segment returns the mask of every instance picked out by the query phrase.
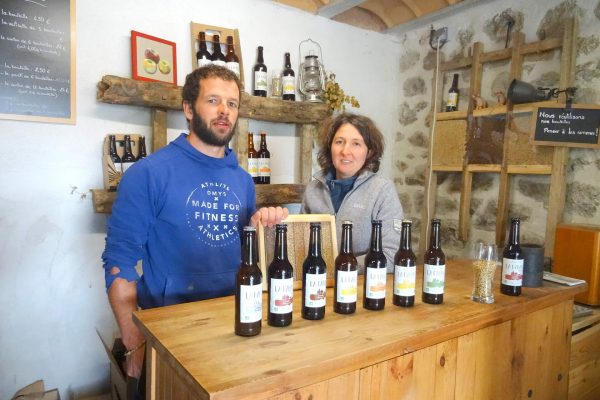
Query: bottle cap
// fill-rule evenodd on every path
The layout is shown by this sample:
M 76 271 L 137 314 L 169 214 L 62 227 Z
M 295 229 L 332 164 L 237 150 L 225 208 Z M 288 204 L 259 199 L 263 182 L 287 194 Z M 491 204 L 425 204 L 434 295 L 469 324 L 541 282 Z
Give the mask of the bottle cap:
M 276 224 L 276 230 L 284 229 L 287 230 L 287 224 L 283 223 L 279 223 L 281 224 Z
M 343 220 L 342 224 L 345 225 L 353 225 L 353 222 L 350 220 Z
M 319 228 L 321 227 L 321 223 L 319 222 L 310 222 L 310 227 L 312 228 L 314 227 Z

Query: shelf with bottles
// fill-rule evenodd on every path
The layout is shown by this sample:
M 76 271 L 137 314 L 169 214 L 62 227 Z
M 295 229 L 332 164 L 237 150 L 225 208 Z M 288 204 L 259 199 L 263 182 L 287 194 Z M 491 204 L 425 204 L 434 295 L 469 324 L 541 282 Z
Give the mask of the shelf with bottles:
M 513 105 L 512 112 L 514 114 L 518 114 L 531 113 L 539 107 L 543 107 L 554 106 L 558 104 L 558 100 L 551 100 L 547 101 L 535 102 L 530 103 L 518 104 Z M 507 114 L 508 109 L 506 104 L 496 104 L 485 108 L 472 110 L 472 117 L 481 117 L 503 115 Z M 469 116 L 467 111 L 453 111 L 451 112 L 442 112 L 436 113 L 436 120 L 441 121 L 465 119 Z
M 296 124 L 296 133 L 301 139 L 301 151 L 299 155 L 301 162 L 301 183 L 271 185 L 257 185 L 257 204 L 270 204 L 297 203 L 306 183 L 311 179 L 312 157 L 312 148 L 318 124 L 331 114 L 327 104 L 293 101 L 286 101 L 281 99 L 252 96 L 245 92 L 242 93 L 236 137 L 232 144 L 241 164 L 245 166 L 247 153 L 247 136 L 249 120 L 257 120 L 271 122 Z M 167 110 L 182 110 L 181 87 L 158 82 L 145 82 L 106 74 L 97 85 L 97 101 L 112 104 L 141 106 L 151 109 L 152 142 L 147 144 L 153 152 L 167 144 L 167 129 L 166 118 Z M 99 213 L 110 213 L 116 193 L 103 189 L 93 189 L 92 196 L 95 211 Z

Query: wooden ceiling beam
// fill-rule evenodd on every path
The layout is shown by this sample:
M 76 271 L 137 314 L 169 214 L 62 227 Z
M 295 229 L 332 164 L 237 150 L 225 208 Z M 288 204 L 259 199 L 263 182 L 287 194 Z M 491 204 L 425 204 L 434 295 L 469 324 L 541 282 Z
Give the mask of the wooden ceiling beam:
M 328 4 L 321 7 L 317 10 L 317 15 L 322 16 L 327 18 L 331 18 L 351 9 L 361 4 L 365 1 L 363 0 L 331 0 Z

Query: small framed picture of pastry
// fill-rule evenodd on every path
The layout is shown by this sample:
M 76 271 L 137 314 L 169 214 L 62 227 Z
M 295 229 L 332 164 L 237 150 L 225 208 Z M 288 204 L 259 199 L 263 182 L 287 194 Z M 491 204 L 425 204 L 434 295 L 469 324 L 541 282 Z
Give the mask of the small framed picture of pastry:
M 147 81 L 171 83 L 177 85 L 177 79 L 176 48 L 176 43 L 135 31 L 131 30 L 132 71 L 133 79 Z

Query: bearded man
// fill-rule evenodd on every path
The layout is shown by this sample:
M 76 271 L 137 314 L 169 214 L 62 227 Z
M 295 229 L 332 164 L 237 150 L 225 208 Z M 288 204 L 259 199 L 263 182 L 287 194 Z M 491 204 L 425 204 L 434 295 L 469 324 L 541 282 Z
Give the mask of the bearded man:
M 235 291 L 235 276 L 241 260 L 241 235 L 243 226 L 263 224 L 270 227 L 287 217 L 287 210 L 277 207 L 256 209 L 255 187 L 250 175 L 240 167 L 233 151 L 227 147 L 234 134 L 240 105 L 241 85 L 236 75 L 225 68 L 211 65 L 197 69 L 187 76 L 182 92 L 184 114 L 188 122 L 189 134 L 182 134 L 167 146 L 139 161 L 127 170 L 118 186 L 117 195 L 107 227 L 106 245 L 103 256 L 108 297 L 127 349 L 125 367 L 127 374 L 134 378 L 140 377 L 144 354 L 144 337 L 132 320 L 132 312 L 138 308 L 151 308 L 230 295 Z M 137 274 L 136 266 L 141 259 L 142 275 Z

